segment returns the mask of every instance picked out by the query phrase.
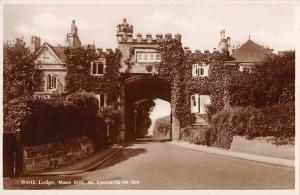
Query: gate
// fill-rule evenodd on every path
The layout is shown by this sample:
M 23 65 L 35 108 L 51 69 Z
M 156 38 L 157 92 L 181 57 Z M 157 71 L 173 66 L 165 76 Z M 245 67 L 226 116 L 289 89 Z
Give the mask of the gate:
M 22 164 L 23 159 L 21 158 L 22 154 L 22 148 L 20 144 L 17 139 L 17 134 L 13 133 L 3 133 L 3 177 L 12 177 L 23 174 L 22 173 L 22 169 L 23 163 Z

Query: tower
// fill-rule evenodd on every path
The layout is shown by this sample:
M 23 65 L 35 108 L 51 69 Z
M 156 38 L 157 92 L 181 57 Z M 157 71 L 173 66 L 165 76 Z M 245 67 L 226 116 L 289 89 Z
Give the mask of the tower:
M 225 38 L 225 30 L 222 30 L 220 33 L 220 37 L 221 39 L 219 43 L 218 50 L 218 51 L 222 53 L 225 49 L 226 50 L 228 51 L 230 47 L 230 37 Z
M 38 48 L 40 48 L 41 44 L 40 38 L 36 36 L 32 36 L 30 42 L 30 51 L 33 52 L 37 51 Z
M 71 32 L 69 33 L 67 33 L 66 42 L 66 46 L 71 47 L 79 47 L 81 46 L 81 42 L 78 35 L 78 29 L 75 23 L 75 20 L 73 20 L 71 26 Z
M 124 18 L 123 21 L 123 23 L 118 25 L 117 28 L 117 32 L 116 37 L 117 35 L 117 40 L 118 42 L 127 41 L 128 39 L 132 39 L 133 30 L 133 26 L 128 24 L 126 21 L 126 18 Z

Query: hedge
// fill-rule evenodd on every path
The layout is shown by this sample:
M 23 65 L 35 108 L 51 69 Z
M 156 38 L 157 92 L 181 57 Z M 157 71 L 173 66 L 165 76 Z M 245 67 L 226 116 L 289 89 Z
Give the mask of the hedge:
M 213 115 L 211 122 L 211 126 L 213 134 L 217 134 L 213 132 L 218 132 L 222 131 L 222 136 L 218 136 L 214 139 L 228 139 L 228 144 L 232 138 L 228 137 L 235 135 L 246 136 L 247 139 L 251 139 L 256 137 L 260 137 L 271 136 L 275 138 L 275 144 L 282 144 L 284 140 L 295 136 L 295 108 L 293 104 L 276 104 L 266 107 L 259 108 L 249 107 L 234 107 L 223 110 Z
M 14 132 L 15 130 L 20 129 L 22 137 L 23 143 L 28 145 L 43 144 L 51 142 L 57 142 L 65 139 L 82 135 L 85 135 L 91 138 L 99 148 L 107 145 L 106 126 L 102 118 L 98 116 L 98 101 L 92 94 L 86 93 L 77 93 L 67 97 L 66 100 L 57 98 L 58 99 L 25 98 L 23 97 L 15 99 L 7 103 L 4 107 L 4 131 Z
M 192 143 L 196 144 L 205 145 L 209 145 L 209 134 L 210 130 L 209 126 L 189 126 L 182 129 L 182 140 Z

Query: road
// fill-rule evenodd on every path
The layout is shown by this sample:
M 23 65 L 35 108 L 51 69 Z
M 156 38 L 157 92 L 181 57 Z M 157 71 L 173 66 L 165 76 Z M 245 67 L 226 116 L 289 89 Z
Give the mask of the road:
M 53 180 L 72 181 L 72 185 L 67 183 L 53 186 L 47 185 L 39 185 L 39 188 L 50 189 L 48 188 L 69 189 L 211 189 L 290 189 L 294 188 L 294 169 L 283 167 L 270 165 L 256 162 L 205 153 L 198 151 L 184 148 L 164 142 L 145 142 L 141 141 L 130 144 L 111 159 L 99 167 L 92 171 L 72 176 L 67 176 L 43 178 L 43 181 L 49 179 L 49 181 Z M 24 189 L 35 188 L 33 185 L 22 185 Z M 74 180 L 85 183 L 74 185 Z M 95 182 L 88 185 L 87 182 Z M 125 182 L 125 184 L 118 184 L 121 182 Z

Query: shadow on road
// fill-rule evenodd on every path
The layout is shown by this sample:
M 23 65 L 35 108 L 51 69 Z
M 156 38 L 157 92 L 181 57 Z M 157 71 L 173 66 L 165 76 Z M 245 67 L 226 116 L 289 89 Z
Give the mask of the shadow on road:
M 133 157 L 137 156 L 146 152 L 147 152 L 146 149 L 142 148 L 131 148 L 129 147 L 133 145 L 131 143 L 124 148 L 116 155 L 103 164 L 90 171 L 90 172 L 93 171 L 105 168 L 110 167 L 127 160 Z

